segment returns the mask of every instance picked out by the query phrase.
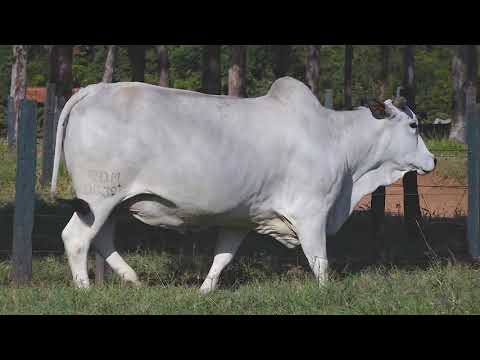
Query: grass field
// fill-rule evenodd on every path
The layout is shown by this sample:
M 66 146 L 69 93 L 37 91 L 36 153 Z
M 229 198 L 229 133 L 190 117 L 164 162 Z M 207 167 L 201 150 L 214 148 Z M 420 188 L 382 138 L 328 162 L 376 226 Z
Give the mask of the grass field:
M 332 273 L 330 283 L 321 289 L 308 270 L 295 268 L 285 272 L 274 271 L 260 262 L 241 258 L 226 270 L 219 290 L 212 295 L 202 296 L 198 292 L 207 264 L 206 259 L 185 263 L 169 256 L 134 254 L 127 256 L 127 261 L 138 271 L 141 278 L 148 286 L 138 289 L 122 286 L 116 276 L 101 287 L 94 287 L 88 290 L 75 290 L 70 284 L 70 274 L 64 257 L 48 257 L 34 261 L 34 281 L 28 286 L 19 287 L 9 284 L 8 278 L 10 270 L 9 262 L 0 262 L 0 314 L 216 314 L 220 315 L 281 314 L 293 315 L 326 314 L 346 315 L 433 314 L 480 314 L 480 268 L 468 264 L 434 262 L 425 268 L 404 269 L 381 267 L 369 268 L 357 273 Z

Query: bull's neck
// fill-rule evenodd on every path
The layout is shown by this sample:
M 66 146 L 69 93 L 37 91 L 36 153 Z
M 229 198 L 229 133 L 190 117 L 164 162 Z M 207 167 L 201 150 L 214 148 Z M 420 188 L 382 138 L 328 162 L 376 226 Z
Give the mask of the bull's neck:
M 375 120 L 366 110 L 356 110 L 348 112 L 341 113 L 343 120 L 342 139 L 339 143 L 344 154 L 348 171 L 352 177 L 354 183 L 372 170 L 377 170 L 381 163 L 381 152 L 378 150 L 384 140 L 383 134 L 385 127 L 385 123 L 381 120 Z

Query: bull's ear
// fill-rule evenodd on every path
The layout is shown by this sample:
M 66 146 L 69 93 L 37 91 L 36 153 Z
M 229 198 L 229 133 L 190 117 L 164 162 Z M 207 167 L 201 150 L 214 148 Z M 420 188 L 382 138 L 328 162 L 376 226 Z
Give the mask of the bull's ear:
M 371 110 L 373 116 L 377 119 L 384 119 L 388 117 L 387 110 L 385 104 L 377 100 L 370 100 L 366 102 L 366 106 Z

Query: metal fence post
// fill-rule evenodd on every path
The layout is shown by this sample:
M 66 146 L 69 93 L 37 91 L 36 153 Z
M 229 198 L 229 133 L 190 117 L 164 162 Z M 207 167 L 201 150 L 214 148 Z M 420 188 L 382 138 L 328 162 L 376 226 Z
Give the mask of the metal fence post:
M 470 257 L 475 260 L 480 260 L 480 204 L 479 200 L 480 192 L 480 104 L 476 104 L 476 89 L 471 85 L 467 90 L 467 101 L 466 108 L 468 152 L 468 207 L 467 232 L 467 238 Z
M 47 93 L 44 112 L 44 120 L 43 143 L 42 173 L 40 180 L 41 185 L 45 186 L 52 176 L 55 145 L 55 141 L 56 127 L 54 126 L 56 122 L 55 119 L 56 99 L 55 92 L 55 83 L 48 83 L 47 88 Z
M 9 96 L 8 98 L 7 113 L 7 143 L 9 147 L 13 147 L 14 146 L 16 142 L 15 135 L 15 123 L 16 115 L 14 105 L 14 100 L 13 98 Z
M 325 94 L 324 107 L 325 107 L 329 109 L 333 109 L 333 90 L 331 89 L 327 89 L 325 90 Z
M 15 282 L 23 282 L 31 280 L 32 274 L 32 234 L 34 219 L 35 191 L 36 157 L 36 121 L 37 109 L 35 103 L 27 100 L 23 100 L 20 107 L 20 116 L 18 124 L 17 149 L 16 190 L 15 198 L 14 221 L 12 254 L 13 270 L 13 277 Z

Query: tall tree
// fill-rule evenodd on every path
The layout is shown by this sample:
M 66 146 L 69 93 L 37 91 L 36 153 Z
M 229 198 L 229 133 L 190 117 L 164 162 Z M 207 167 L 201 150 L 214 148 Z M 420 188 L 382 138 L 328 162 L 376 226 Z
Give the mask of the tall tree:
M 220 55 L 221 45 L 203 45 L 202 56 L 202 92 L 209 94 L 221 94 L 221 83 L 220 60 Z
M 378 96 L 381 101 L 385 101 L 387 96 L 386 95 L 386 90 L 389 84 L 390 76 L 390 67 L 391 45 L 380 45 L 381 59 L 381 64 L 379 80 L 379 92 Z
M 128 53 L 132 71 L 132 81 L 137 82 L 145 82 L 145 59 L 147 47 L 146 45 L 128 45 Z
M 11 132 L 12 131 L 11 145 L 15 146 L 18 132 L 18 124 L 20 113 L 20 106 L 21 102 L 26 96 L 27 65 L 27 59 L 28 45 L 13 45 L 13 60 L 11 76 L 10 96 L 13 100 L 13 109 L 16 115 L 13 124 L 9 124 L 12 126 Z
M 417 176 L 417 172 L 410 172 L 405 175 L 403 180 L 404 196 L 404 208 L 405 220 L 409 237 L 418 239 L 422 225 L 422 220 L 418 191 Z M 415 61 L 415 45 L 405 45 L 403 52 L 403 82 L 402 80 L 403 91 L 402 95 L 406 98 L 408 107 L 414 112 L 416 107 L 415 101 L 416 95 Z
M 291 49 L 289 45 L 271 45 L 272 56 L 273 60 L 272 67 L 274 75 L 276 79 L 286 76 L 288 71 L 290 67 L 291 59 Z
M 319 83 L 320 81 L 320 53 L 321 45 L 307 45 L 307 51 L 306 72 L 306 76 L 307 84 L 310 88 L 314 95 L 316 95 L 319 99 L 320 91 Z
M 230 96 L 241 97 L 247 97 L 246 88 L 246 79 L 247 49 L 247 45 L 231 45 L 230 48 L 231 52 L 230 57 L 229 80 L 228 81 L 228 93 Z
M 465 143 L 466 139 L 466 89 L 470 86 L 476 87 L 476 82 L 478 74 L 478 67 L 477 50 L 475 45 L 457 45 L 455 49 L 452 64 L 453 92 L 454 92 L 453 107 L 453 123 L 450 135 L 450 138 Z
M 353 52 L 353 45 L 345 45 L 345 51 L 344 74 L 344 105 L 345 109 L 352 109 L 352 74 Z
M 109 44 L 108 49 L 107 57 L 105 65 L 105 69 L 102 82 L 107 83 L 112 83 L 113 81 L 113 77 L 115 69 L 115 65 L 118 51 L 117 45 L 110 45 Z
M 73 45 L 54 45 L 50 47 L 49 56 L 49 82 L 55 84 L 55 95 L 59 97 L 64 97 L 66 101 L 72 95 L 73 77 L 72 69 L 73 51 Z
M 169 65 L 168 50 L 165 45 L 155 45 L 158 57 L 159 81 L 159 86 L 165 87 L 169 87 Z

